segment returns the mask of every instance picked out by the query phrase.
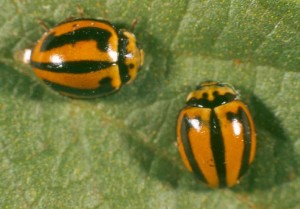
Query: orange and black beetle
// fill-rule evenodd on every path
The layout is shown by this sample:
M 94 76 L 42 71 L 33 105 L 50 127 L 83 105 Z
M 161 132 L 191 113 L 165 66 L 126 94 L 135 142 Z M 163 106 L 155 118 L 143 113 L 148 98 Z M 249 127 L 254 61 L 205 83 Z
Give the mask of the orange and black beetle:
M 124 84 L 130 83 L 136 76 L 138 71 L 143 63 L 144 54 L 142 49 L 139 48 L 134 35 L 126 30 L 118 30 L 108 21 L 92 19 L 76 19 L 60 23 L 44 34 L 32 51 L 30 63 L 36 75 L 52 88 L 63 95 L 74 98 L 93 98 L 109 94 L 115 92 Z
M 253 162 L 256 150 L 256 134 L 253 120 L 247 107 L 239 98 L 238 94 L 230 85 L 216 82 L 204 82 L 197 89 L 189 94 L 187 98 L 187 106 L 182 109 L 178 116 L 177 129 L 177 141 L 180 154 L 187 169 L 211 187 L 217 187 L 232 186 L 236 184 L 241 176 L 245 173 L 251 163 Z

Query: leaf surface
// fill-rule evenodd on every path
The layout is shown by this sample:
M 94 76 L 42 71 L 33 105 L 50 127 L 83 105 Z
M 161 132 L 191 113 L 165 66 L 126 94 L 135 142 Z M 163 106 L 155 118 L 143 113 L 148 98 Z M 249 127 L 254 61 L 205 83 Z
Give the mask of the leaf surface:
M 300 197 L 300 159 L 300 132 L 298 127 L 300 119 L 300 2 L 295 0 L 201 1 L 197 0 L 149 1 L 144 0 L 128 1 L 115 0 L 99 1 L 44 0 L 40 1 L 18 0 L 13 1 L 3 0 L 0 4 L 1 11 L 0 18 L 0 208 L 125 208 L 136 209 L 147 208 L 246 208 L 298 208 Z M 36 78 L 28 65 L 22 63 L 18 55 L 26 48 L 32 48 L 44 31 L 37 21 L 42 20 L 49 28 L 71 16 L 79 16 L 78 8 L 83 8 L 85 18 L 103 18 L 129 29 L 134 18 L 139 20 L 134 32 L 145 51 L 145 64 L 136 81 L 110 96 L 89 101 L 67 99 L 53 92 Z M 184 106 L 187 94 L 201 81 L 214 80 L 229 83 L 236 87 L 251 110 L 256 124 L 258 143 L 257 155 L 254 164 L 237 186 L 231 189 L 211 190 L 193 177 L 183 166 L 177 150 L 175 129 L 178 111 Z

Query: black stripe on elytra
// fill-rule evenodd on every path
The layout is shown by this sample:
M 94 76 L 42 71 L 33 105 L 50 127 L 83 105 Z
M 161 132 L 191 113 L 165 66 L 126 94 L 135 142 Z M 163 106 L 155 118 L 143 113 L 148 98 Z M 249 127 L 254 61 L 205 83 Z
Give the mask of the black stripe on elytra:
M 225 104 L 236 99 L 237 97 L 237 95 L 229 93 L 225 93 L 224 95 L 219 95 L 219 93 L 220 92 L 217 91 L 213 92 L 214 100 L 210 101 L 209 99 L 208 101 L 208 95 L 209 94 L 205 93 L 201 96 L 203 97 L 199 99 L 193 97 L 187 101 L 187 105 L 192 106 L 202 107 L 207 108 L 214 108 L 223 104 Z
M 249 120 L 246 113 L 245 112 L 240 106 L 237 113 L 229 112 L 226 115 L 227 119 L 230 121 L 236 120 L 240 122 L 243 128 L 244 149 L 241 162 L 241 167 L 239 173 L 239 177 L 241 177 L 247 170 L 249 166 L 249 162 L 251 147 L 251 128 Z
M 61 63 L 45 63 L 35 62 L 31 61 L 31 65 L 35 68 L 52 72 L 61 73 L 69 73 L 76 74 L 83 73 L 87 73 L 107 68 L 115 64 L 111 62 L 101 61 L 70 61 Z
M 109 42 L 110 41 L 108 41 L 112 34 L 108 31 L 100 28 L 98 27 L 83 27 L 85 28 L 80 28 L 57 36 L 56 37 L 55 32 L 48 34 L 41 45 L 40 50 L 41 52 L 53 49 L 54 48 L 62 47 L 63 45 L 70 44 L 74 44 L 79 41 L 91 40 L 95 40 L 97 42 L 97 46 L 99 50 L 103 51 L 107 51 L 109 46 L 108 47 Z
M 116 90 L 111 84 L 112 79 L 108 77 L 107 78 L 101 79 L 101 81 L 99 83 L 100 86 L 98 88 L 94 89 L 80 89 L 72 87 L 65 86 L 46 80 L 44 80 L 45 83 L 53 89 L 59 92 L 66 93 L 69 95 L 74 95 L 75 99 L 77 97 L 84 97 L 87 99 L 89 98 L 87 97 L 93 98 L 99 96 L 103 96 L 112 93 Z
M 118 63 L 118 64 L 120 72 L 120 76 L 122 83 L 127 83 L 130 79 L 129 71 L 128 67 L 125 63 L 125 59 L 126 59 L 125 55 L 128 54 L 127 50 L 127 46 L 129 42 L 128 38 L 126 37 L 122 31 L 120 31 L 119 34 L 119 44 L 118 42 L 119 47 L 118 52 L 119 50 Z
M 219 187 L 223 187 L 227 185 L 226 178 L 226 173 L 225 156 L 225 152 L 224 141 L 221 130 L 220 123 L 216 114 L 214 110 L 212 108 L 210 118 L 210 131 L 211 137 L 210 142 L 213 155 L 219 181 Z
M 207 181 L 202 172 L 196 160 L 192 149 L 190 140 L 188 134 L 192 126 L 190 122 L 189 117 L 186 115 L 184 115 L 182 120 L 181 123 L 180 131 L 181 135 L 181 138 L 184 150 L 189 163 L 195 175 L 201 180 L 207 183 Z M 195 119 L 200 121 L 201 120 L 200 117 L 197 117 L 193 119 Z M 199 140 L 201 139 L 196 139 Z

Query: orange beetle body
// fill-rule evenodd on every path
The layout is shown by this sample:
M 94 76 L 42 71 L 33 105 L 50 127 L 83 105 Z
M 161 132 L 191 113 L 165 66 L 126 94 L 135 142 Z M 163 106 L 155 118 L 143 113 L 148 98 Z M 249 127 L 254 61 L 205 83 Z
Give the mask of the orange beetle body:
M 137 45 L 135 37 L 132 33 L 124 30 L 117 30 L 113 25 L 108 22 L 103 20 L 87 19 L 76 19 L 61 23 L 51 29 L 38 41 L 37 45 L 33 48 L 30 62 L 36 75 L 52 88 L 62 94 L 74 98 L 93 98 L 109 94 L 116 91 L 124 84 L 129 83 L 134 80 L 143 62 L 144 52 Z
M 180 154 L 187 169 L 211 187 L 230 187 L 236 184 L 240 178 L 246 171 L 251 163 L 253 162 L 256 150 L 256 137 L 254 123 L 247 106 L 240 100 L 235 90 L 227 84 L 212 82 L 207 82 L 202 84 L 194 91 L 189 94 L 187 100 L 187 107 L 183 108 L 178 116 L 177 129 L 177 141 Z

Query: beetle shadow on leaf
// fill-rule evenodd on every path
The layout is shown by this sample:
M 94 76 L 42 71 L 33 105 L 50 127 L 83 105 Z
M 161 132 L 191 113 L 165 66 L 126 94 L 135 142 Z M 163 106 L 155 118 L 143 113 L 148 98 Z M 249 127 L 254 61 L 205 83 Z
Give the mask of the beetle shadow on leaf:
M 291 140 L 280 123 L 280 121 L 268 108 L 260 99 L 253 95 L 249 97 L 248 105 L 253 117 L 256 126 L 257 138 L 257 151 L 255 160 L 253 164 L 246 175 L 242 178 L 239 186 L 234 187 L 233 191 L 248 191 L 250 192 L 258 189 L 261 190 L 267 190 L 277 185 L 280 185 L 294 180 L 299 172 L 298 164 Z
M 137 23 L 137 27 L 135 28 L 134 33 L 137 39 L 138 44 L 144 51 L 145 55 L 144 59 L 144 63 L 141 69 L 138 73 L 137 78 L 130 84 L 121 89 L 122 92 L 128 99 L 129 95 L 136 100 L 147 100 L 148 102 L 155 101 L 159 95 L 166 87 L 168 81 L 168 77 L 172 64 L 174 60 L 172 54 L 169 49 L 169 46 L 165 46 L 162 41 L 161 41 L 153 35 L 146 32 L 146 30 L 139 29 L 139 24 L 143 25 L 141 21 L 141 23 Z M 120 23 L 115 23 L 117 28 L 129 28 L 131 26 Z
M 51 99 L 50 100 L 53 102 L 62 101 L 57 97 L 46 92 L 47 90 L 45 86 L 44 86 L 36 80 L 33 79 L 33 78 L 26 74 L 26 75 L 21 73 L 17 70 L 2 64 L 0 64 L 0 75 L 3 81 L 1 82 L 1 86 L 6 88 L 2 90 L 2 94 L 13 95 L 17 98 L 20 97 L 24 98 L 26 97 L 31 100 L 38 100 L 38 101 Z M 45 95 L 50 94 L 47 96 Z
M 130 150 L 130 153 L 138 162 L 143 171 L 150 177 L 154 177 L 164 182 L 173 187 L 177 187 L 177 184 L 180 172 L 180 169 L 173 163 L 171 158 L 165 155 L 150 142 L 145 142 L 136 138 L 132 136 L 131 137 L 127 137 L 128 141 L 128 145 Z
M 205 185 L 200 183 L 197 179 L 184 168 L 178 153 L 177 155 L 173 155 L 156 144 L 150 142 L 146 142 L 142 141 L 131 135 L 126 137 L 128 142 L 129 152 L 138 162 L 142 170 L 146 173 L 147 177 L 157 179 L 162 182 L 162 184 L 166 185 L 175 189 L 179 187 L 187 190 L 200 191 L 210 191 Z M 174 149 L 178 150 L 174 145 Z

